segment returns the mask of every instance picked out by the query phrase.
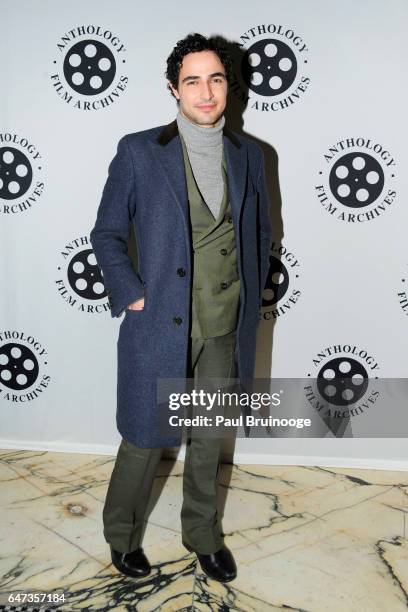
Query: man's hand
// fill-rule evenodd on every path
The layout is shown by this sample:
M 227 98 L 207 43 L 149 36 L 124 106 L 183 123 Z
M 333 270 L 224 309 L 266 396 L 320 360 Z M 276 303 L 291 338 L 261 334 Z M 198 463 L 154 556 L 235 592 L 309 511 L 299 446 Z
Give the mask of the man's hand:
M 142 298 L 130 304 L 127 309 L 132 310 L 143 310 L 144 306 L 144 298 Z

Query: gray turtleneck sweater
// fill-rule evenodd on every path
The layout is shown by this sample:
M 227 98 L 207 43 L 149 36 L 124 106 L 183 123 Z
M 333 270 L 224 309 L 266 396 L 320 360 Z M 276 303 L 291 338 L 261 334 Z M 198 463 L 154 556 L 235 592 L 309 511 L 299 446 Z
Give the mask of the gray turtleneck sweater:
M 204 127 L 194 124 L 183 116 L 179 111 L 176 118 L 179 131 L 185 143 L 193 173 L 199 189 L 208 207 L 216 220 L 219 214 L 223 196 L 222 164 L 223 142 L 223 130 L 225 122 L 225 116 L 221 117 L 218 123 L 215 127 Z

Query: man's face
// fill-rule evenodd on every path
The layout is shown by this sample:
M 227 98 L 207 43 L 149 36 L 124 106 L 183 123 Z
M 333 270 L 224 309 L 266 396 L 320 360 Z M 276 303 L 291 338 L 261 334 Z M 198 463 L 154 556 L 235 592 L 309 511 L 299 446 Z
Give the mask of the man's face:
M 203 127 L 213 127 L 219 120 L 225 108 L 228 88 L 224 66 L 214 51 L 204 50 L 206 51 L 193 52 L 186 55 L 183 60 L 179 75 L 178 90 L 170 84 L 173 93 L 180 102 L 180 113 L 192 122 Z

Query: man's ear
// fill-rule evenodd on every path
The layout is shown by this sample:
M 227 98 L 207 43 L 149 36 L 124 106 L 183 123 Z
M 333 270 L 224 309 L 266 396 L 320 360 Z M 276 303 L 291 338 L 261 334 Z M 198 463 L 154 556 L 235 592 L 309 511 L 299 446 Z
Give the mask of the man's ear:
M 179 100 L 179 95 L 177 90 L 172 84 L 169 80 L 168 82 L 168 86 L 171 90 L 176 99 Z

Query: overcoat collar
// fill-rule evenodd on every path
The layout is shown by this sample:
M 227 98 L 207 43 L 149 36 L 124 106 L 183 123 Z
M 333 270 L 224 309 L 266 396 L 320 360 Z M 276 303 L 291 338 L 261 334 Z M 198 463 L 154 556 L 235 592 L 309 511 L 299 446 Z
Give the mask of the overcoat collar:
M 187 225 L 189 218 L 189 207 L 182 146 L 176 119 L 163 128 L 157 137 L 150 141 L 156 158 L 159 162 L 173 196 L 182 213 Z M 247 149 L 238 139 L 233 132 L 224 126 L 223 135 L 224 152 L 227 166 L 227 176 L 232 212 L 236 222 L 239 222 L 240 215 L 245 189 L 248 168 Z
M 170 123 L 164 127 L 157 138 L 157 142 L 163 146 L 167 145 L 169 141 L 179 134 L 177 120 L 175 120 Z M 233 132 L 224 126 L 223 135 L 228 137 L 231 141 L 237 148 L 241 148 L 241 143 L 236 137 Z

